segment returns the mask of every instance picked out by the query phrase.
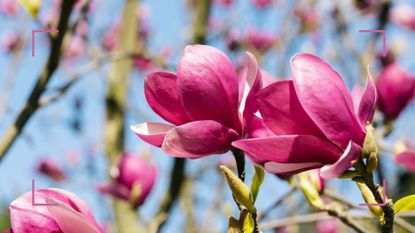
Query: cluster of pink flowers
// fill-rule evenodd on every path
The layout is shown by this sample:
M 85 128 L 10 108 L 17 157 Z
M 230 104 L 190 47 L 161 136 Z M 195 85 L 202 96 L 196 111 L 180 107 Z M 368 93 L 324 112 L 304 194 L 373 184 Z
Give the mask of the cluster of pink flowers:
M 360 158 L 366 134 L 366 125 L 372 121 L 377 96 L 374 82 L 369 74 L 367 86 L 364 92 L 351 94 L 339 74 L 328 64 L 319 58 L 309 54 L 299 54 L 294 56 L 291 61 L 292 74 L 293 80 L 276 81 L 271 79 L 260 70 L 253 55 L 246 53 L 246 66 L 243 72 L 238 76 L 232 63 L 227 56 L 220 51 L 210 46 L 195 45 L 186 47 L 179 61 L 176 74 L 161 72 L 151 73 L 145 80 L 145 96 L 151 108 L 172 125 L 150 122 L 132 126 L 132 130 L 142 139 L 151 144 L 162 148 L 166 153 L 176 157 L 195 158 L 226 152 L 233 148 L 243 150 L 253 161 L 272 173 L 284 175 L 289 175 L 316 168 L 321 168 L 321 175 L 325 178 L 335 178 L 351 167 L 354 162 Z

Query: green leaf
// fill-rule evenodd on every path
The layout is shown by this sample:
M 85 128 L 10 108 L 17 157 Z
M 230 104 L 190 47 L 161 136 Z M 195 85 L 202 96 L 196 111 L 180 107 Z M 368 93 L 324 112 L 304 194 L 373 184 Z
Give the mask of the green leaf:
M 250 233 L 254 232 L 254 229 L 255 225 L 254 220 L 251 214 L 249 212 L 245 217 L 243 221 L 243 230 L 242 228 L 243 233 Z
M 255 171 L 255 173 L 252 179 L 251 190 L 251 191 L 253 198 L 253 199 L 254 204 L 256 200 L 259 192 L 260 187 L 264 179 L 265 173 L 264 175 L 264 171 L 261 166 L 254 165 Z
M 415 194 L 409 196 L 407 196 L 403 198 L 398 200 L 394 205 L 394 210 L 395 214 L 399 212 L 406 211 L 414 210 L 415 208 Z

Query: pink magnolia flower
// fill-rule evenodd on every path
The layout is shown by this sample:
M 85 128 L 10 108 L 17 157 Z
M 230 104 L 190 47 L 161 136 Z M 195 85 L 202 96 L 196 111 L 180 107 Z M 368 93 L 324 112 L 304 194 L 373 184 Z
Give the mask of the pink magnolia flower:
M 238 79 L 233 65 L 227 56 L 217 49 L 209 46 L 201 45 L 194 45 L 186 47 L 179 61 L 176 74 L 161 72 L 152 73 L 146 77 L 144 94 L 151 108 L 160 116 L 173 125 L 149 122 L 132 126 L 131 129 L 143 140 L 155 146 L 161 147 L 168 154 L 176 157 L 191 158 L 198 158 L 213 154 L 226 153 L 231 147 L 231 142 L 241 138 L 250 133 L 250 125 L 258 119 L 254 114 L 257 110 L 255 96 L 262 86 L 262 75 L 252 54 L 247 54 L 247 67 L 246 75 Z
M 405 141 L 402 146 L 404 147 L 399 150 L 399 151 L 394 157 L 395 162 L 400 165 L 412 171 L 413 172 L 415 172 L 415 145 L 412 144 L 406 141 Z
M 363 144 L 366 134 L 365 125 L 372 120 L 375 108 L 376 98 L 376 90 L 373 82 L 369 74 L 367 87 L 361 97 L 352 98 L 344 82 L 338 73 L 328 64 L 319 58 L 309 54 L 298 54 L 292 58 L 291 65 L 293 80 L 278 81 L 260 91 L 257 95 L 257 102 L 259 111 L 265 123 L 276 136 L 240 140 L 232 143 L 232 145 L 246 152 L 254 162 L 264 165 L 265 169 L 272 173 L 290 175 L 316 168 L 321 168 L 321 175 L 324 179 L 337 177 L 352 166 L 354 162 L 360 158 Z
M 15 0 L 0 0 L 0 12 L 1 12 L 8 15 L 14 16 L 18 14 L 19 10 L 19 5 L 17 1 Z
M 379 106 L 380 110 L 384 113 L 387 118 L 392 119 L 398 117 L 400 113 L 411 101 L 415 94 L 415 78 L 410 77 L 410 74 L 396 63 L 394 63 L 387 66 L 383 69 L 376 82 L 377 90 L 379 94 Z
M 110 194 L 121 199 L 128 201 L 133 201 L 130 199 L 135 198 L 134 203 L 135 207 L 142 204 L 150 193 L 156 181 L 157 175 L 157 167 L 147 161 L 144 157 L 136 155 L 132 153 L 126 153 L 122 155 L 118 164 L 117 172 L 116 172 L 113 183 L 101 185 L 99 189 L 101 192 Z M 137 188 L 139 192 L 137 197 L 133 197 L 134 194 L 132 189 Z
M 260 9 L 263 9 L 268 7 L 272 4 L 272 0 L 252 0 L 252 2 L 254 5 L 256 7 Z
M 42 159 L 37 166 L 37 171 L 45 175 L 55 181 L 58 182 L 64 181 L 67 178 L 63 169 L 60 164 L 53 160 L 49 159 Z
M 43 203 L 54 204 L 52 205 L 32 205 L 32 192 L 27 192 L 12 202 L 9 206 L 11 222 L 11 228 L 8 232 L 21 233 L 104 233 L 103 229 L 97 223 L 91 211 L 85 202 L 73 193 L 64 190 L 48 188 L 36 190 L 34 194 L 35 195 L 36 203 Z
M 262 31 L 255 28 L 249 28 L 246 32 L 245 38 L 247 45 L 248 45 L 256 50 L 260 52 L 264 52 L 272 47 L 277 40 L 277 36 L 273 33 L 266 31 Z
M 389 19 L 391 22 L 396 24 L 400 26 L 411 30 L 415 30 L 415 9 L 412 5 L 406 4 L 401 4 L 391 9 L 391 11 L 389 15 Z

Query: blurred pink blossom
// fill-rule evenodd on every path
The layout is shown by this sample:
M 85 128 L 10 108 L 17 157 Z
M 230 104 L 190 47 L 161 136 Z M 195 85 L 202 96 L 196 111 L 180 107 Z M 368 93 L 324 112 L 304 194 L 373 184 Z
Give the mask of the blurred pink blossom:
M 53 204 L 48 206 L 32 205 L 32 192 L 27 192 L 12 202 L 9 207 L 10 213 L 11 227 L 10 232 L 19 233 L 73 233 L 77 232 L 82 233 L 104 233 L 102 227 L 98 225 L 90 209 L 84 201 L 74 194 L 65 190 L 48 188 L 50 189 L 37 189 L 34 194 L 36 199 L 36 203 L 44 203 Z
M 376 82 L 376 86 L 378 91 L 379 97 L 379 102 L 378 102 L 380 110 L 384 113 L 387 118 L 392 119 L 398 117 L 401 112 L 410 102 L 413 98 L 415 94 L 415 77 L 413 77 L 404 69 L 396 63 L 394 63 L 387 66 L 383 69 Z
M 272 0 L 252 0 L 252 2 L 254 5 L 256 7 L 260 9 L 263 9 L 268 7 L 271 6 L 272 2 Z
M 367 86 L 363 94 L 357 98 L 353 98 L 342 78 L 331 66 L 319 58 L 310 54 L 297 54 L 291 60 L 291 67 L 293 80 L 278 81 L 261 90 L 257 95 L 257 102 L 259 111 L 266 125 L 276 136 L 240 140 L 232 143 L 233 146 L 245 151 L 254 162 L 264 165 L 268 172 L 284 175 L 290 175 L 320 167 L 320 174 L 324 179 L 335 178 L 351 167 L 354 162 L 360 158 L 363 144 L 366 134 L 366 124 L 372 121 L 376 102 L 376 91 L 374 83 L 369 74 Z
M 146 160 L 143 156 L 139 156 L 135 154 L 131 153 L 124 153 L 120 158 L 113 182 L 109 184 L 103 184 L 99 186 L 99 190 L 104 193 L 107 193 L 124 200 L 129 201 L 133 201 L 134 206 L 138 206 L 142 204 L 150 193 L 156 181 L 157 175 L 157 167 Z M 138 197 L 134 197 L 133 189 L 138 187 Z
M 119 42 L 119 37 L 120 23 L 118 22 L 116 22 L 112 24 L 109 30 L 105 31 L 105 32 L 102 37 L 101 44 L 105 51 L 112 51 L 118 46 Z
M 81 37 L 77 35 L 74 35 L 69 41 L 67 47 L 65 51 L 65 57 L 74 59 L 79 57 L 87 54 L 87 46 L 85 40 Z
M 37 171 L 46 176 L 57 182 L 60 182 L 66 180 L 66 178 L 67 178 L 63 169 L 61 165 L 55 161 L 51 159 L 41 159 L 36 167 Z
M 318 29 L 320 18 L 320 17 L 318 13 L 314 7 L 303 5 L 297 5 L 294 10 L 294 14 L 299 20 L 301 24 L 301 30 L 305 32 L 310 31 L 314 31 Z
M 394 159 L 396 163 L 412 171 L 413 172 L 415 172 L 415 145 L 407 141 L 404 141 L 402 146 L 404 147 L 402 149 L 401 147 L 399 151 L 394 157 Z
M 411 30 L 415 30 L 415 9 L 412 5 L 406 4 L 401 4 L 397 6 L 392 8 L 389 15 L 389 20 L 394 23 L 400 26 Z
M 23 40 L 20 34 L 17 33 L 12 31 L 6 31 L 2 33 L 0 40 L 0 44 L 2 49 L 6 52 L 11 53 L 19 49 L 23 42 Z
M 8 15 L 13 16 L 17 15 L 19 11 L 19 5 L 17 1 L 15 0 L 0 0 L 0 12 Z
M 321 220 L 316 223 L 316 233 L 339 233 L 340 231 L 340 225 L 337 219 L 333 218 L 331 218 L 327 219 Z
M 277 37 L 274 33 L 266 31 L 264 31 L 254 28 L 250 28 L 246 30 L 245 39 L 248 46 L 250 46 L 256 50 L 260 52 L 264 52 L 271 48 L 276 42 L 277 41 Z
M 215 4 L 223 6 L 228 7 L 232 6 L 234 4 L 235 0 L 214 0 L 214 2 Z

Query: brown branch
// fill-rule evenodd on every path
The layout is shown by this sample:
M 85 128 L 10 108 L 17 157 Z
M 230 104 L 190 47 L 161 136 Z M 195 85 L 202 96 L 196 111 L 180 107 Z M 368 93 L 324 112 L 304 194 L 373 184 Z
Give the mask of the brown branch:
M 39 108 L 39 100 L 46 88 L 53 74 L 59 65 L 62 52 L 63 41 L 68 28 L 69 19 L 74 5 L 76 1 L 74 0 L 65 0 L 62 4 L 60 17 L 58 27 L 59 32 L 56 36 L 51 38 L 52 42 L 51 50 L 46 64 L 43 69 L 22 110 L 21 110 L 13 124 L 7 129 L 5 134 L 0 141 L 0 161 L 2 160 L 24 128 L 33 115 Z

